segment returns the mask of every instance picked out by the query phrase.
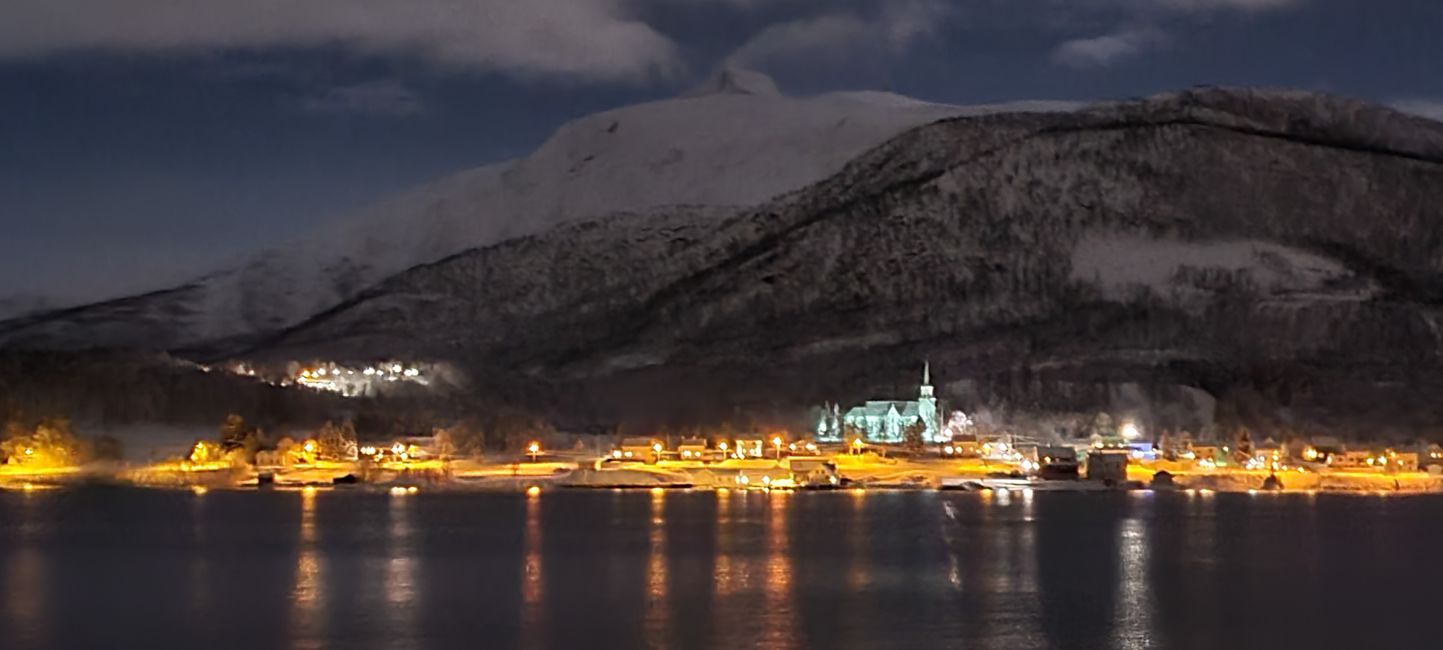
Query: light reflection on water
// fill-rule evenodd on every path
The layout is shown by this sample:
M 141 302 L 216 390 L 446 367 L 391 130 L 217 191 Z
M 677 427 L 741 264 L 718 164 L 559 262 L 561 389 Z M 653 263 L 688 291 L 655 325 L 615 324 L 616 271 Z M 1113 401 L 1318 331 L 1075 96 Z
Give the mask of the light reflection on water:
M 3 638 L 12 638 L 22 647 L 29 645 L 39 646 L 45 641 L 45 615 L 44 606 L 48 595 L 46 557 L 37 544 L 41 526 L 39 509 L 45 506 L 40 501 L 49 497 L 27 489 L 20 498 L 18 516 L 9 524 L 15 527 L 19 546 L 9 554 L 4 581 L 4 627 L 0 632 Z
M 786 650 L 796 647 L 797 622 L 795 618 L 795 604 L 792 594 L 792 569 L 788 530 L 788 513 L 792 493 L 779 491 L 768 493 L 768 511 L 764 595 L 765 610 L 761 613 L 762 631 L 759 647 L 775 650 Z
M 528 491 L 525 504 L 524 539 L 520 595 L 521 601 L 520 648 L 544 648 L 544 598 L 542 547 L 542 522 L 541 517 L 542 497 L 539 491 Z
M 1316 647 L 1365 647 L 1367 638 L 1346 628 L 1279 627 L 1278 622 L 1355 616 L 1389 632 L 1391 645 L 1430 647 L 1431 585 L 1443 580 L 1434 552 L 1443 542 L 1443 499 L 1309 496 L 1057 494 L 865 493 L 548 492 L 538 495 L 375 493 L 360 491 L 183 494 L 117 490 L 68 499 L 0 494 L 0 646 L 42 650 L 77 647 L 220 648 L 433 648 L 754 648 L 768 650 L 916 647 L 1018 648 L 1275 647 L 1293 640 Z
M 649 553 L 647 563 L 645 616 L 644 621 L 644 637 L 650 647 L 666 647 L 670 620 L 668 613 L 668 595 L 667 546 L 665 512 L 667 500 L 665 490 L 656 488 L 651 490 L 649 535 L 648 540 Z
M 294 575 L 294 586 L 291 593 L 291 637 L 297 650 L 307 650 L 324 646 L 325 623 L 323 583 L 324 575 L 323 560 L 317 550 L 318 534 L 316 522 L 316 489 L 308 488 L 299 492 L 300 508 L 300 521 L 298 533 L 298 550 Z
M 189 578 L 192 615 L 198 620 L 207 620 L 210 615 L 211 600 L 210 587 L 212 582 L 209 559 L 202 553 L 192 553 L 189 565 Z M 193 491 L 194 496 L 190 515 L 192 522 L 192 543 L 197 549 L 206 545 L 205 491 L 200 489 Z
M 1152 628 L 1152 596 L 1150 592 L 1151 582 L 1148 578 L 1148 559 L 1149 549 L 1148 530 L 1144 523 L 1136 517 L 1128 517 L 1118 529 L 1119 583 L 1118 613 L 1114 626 L 1115 637 L 1113 647 L 1129 650 L 1155 647 L 1149 638 Z
M 385 564 L 384 590 L 387 610 L 388 629 L 399 630 L 420 630 L 417 619 L 419 600 L 416 585 L 416 565 L 418 561 L 419 545 L 415 543 L 416 532 L 413 520 L 416 494 L 392 490 L 389 501 L 390 524 L 388 541 L 389 555 Z M 412 635 L 398 637 L 390 647 L 419 647 L 416 638 Z

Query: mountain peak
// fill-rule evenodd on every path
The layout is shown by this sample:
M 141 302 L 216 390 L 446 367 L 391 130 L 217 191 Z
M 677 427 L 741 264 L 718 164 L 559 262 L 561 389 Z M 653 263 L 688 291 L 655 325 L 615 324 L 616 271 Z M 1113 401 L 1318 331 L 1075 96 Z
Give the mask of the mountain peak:
M 684 97 L 694 97 L 714 95 L 744 95 L 777 96 L 782 95 L 773 79 L 764 73 L 730 66 L 723 66 L 706 81 L 686 93 Z

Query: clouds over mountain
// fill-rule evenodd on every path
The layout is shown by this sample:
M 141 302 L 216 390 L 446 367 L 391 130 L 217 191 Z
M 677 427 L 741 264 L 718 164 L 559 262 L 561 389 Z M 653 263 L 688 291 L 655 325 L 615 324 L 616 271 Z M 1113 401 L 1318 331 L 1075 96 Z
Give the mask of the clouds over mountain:
M 638 80 L 669 71 L 676 63 L 675 43 L 632 15 L 623 0 L 164 0 L 10 0 L 0 5 L 0 55 L 12 58 L 81 50 L 195 51 L 223 48 L 246 49 L 339 46 L 363 53 L 406 54 L 441 63 L 522 74 L 571 76 L 609 80 Z
M 1168 46 L 1174 42 L 1173 34 L 1164 26 L 1197 19 L 1202 15 L 1221 11 L 1254 12 L 1285 9 L 1305 4 L 1308 0 L 1096 0 L 1085 5 L 1099 10 L 1109 5 L 1127 15 L 1126 23 L 1107 33 L 1066 40 L 1053 49 L 1052 58 L 1054 63 L 1080 69 L 1107 67 L 1126 60 L 1144 52 Z
M 1147 49 L 1168 43 L 1169 38 L 1166 33 L 1154 26 L 1124 28 L 1112 33 L 1090 38 L 1077 39 L 1064 42 L 1055 49 L 1052 57 L 1054 62 L 1076 68 L 1105 67 L 1123 59 L 1129 58 Z
M 445 66 L 491 71 L 519 77 L 544 77 L 606 82 L 639 83 L 679 76 L 687 69 L 688 36 L 667 31 L 663 21 L 655 20 L 659 7 L 731 12 L 737 21 L 723 21 L 725 36 L 735 43 L 729 61 L 755 66 L 790 57 L 821 57 L 822 62 L 896 57 L 955 18 L 969 24 L 1004 8 L 1043 28 L 1077 21 L 1094 25 L 1105 16 L 1131 15 L 1123 25 L 1098 35 L 1080 34 L 1059 46 L 1053 60 L 1078 68 L 1107 65 L 1164 42 L 1168 17 L 1191 16 L 1217 11 L 1264 11 L 1304 4 L 1308 0 L 1079 0 L 1062 4 L 1051 0 L 1016 0 L 1003 5 L 994 0 L 308 0 L 11 0 L 0 4 L 0 59 L 26 58 L 78 51 L 200 52 L 220 49 L 337 48 L 365 55 L 410 57 Z
M 730 55 L 729 61 L 736 64 L 761 67 L 777 59 L 806 56 L 835 61 L 860 52 L 884 55 L 902 53 L 917 39 L 932 34 L 952 12 L 952 5 L 940 0 L 893 0 L 889 2 L 864 3 L 830 9 L 822 12 L 772 24 L 754 35 Z

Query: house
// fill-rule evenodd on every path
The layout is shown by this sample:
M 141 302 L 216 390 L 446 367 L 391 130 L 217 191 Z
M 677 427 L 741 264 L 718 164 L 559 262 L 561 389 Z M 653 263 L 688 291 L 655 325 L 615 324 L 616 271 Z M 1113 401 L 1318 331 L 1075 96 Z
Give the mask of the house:
M 652 464 L 656 463 L 659 459 L 664 446 L 658 439 L 647 437 L 625 437 L 619 447 L 612 452 L 613 458 L 628 461 L 637 461 Z
M 787 463 L 792 475 L 792 479 L 795 486 L 805 488 L 828 488 L 835 487 L 839 484 L 840 480 L 836 465 L 827 458 L 815 456 L 794 456 L 787 459 Z
M 1443 448 L 1436 444 L 1420 444 L 1416 449 L 1420 469 L 1434 473 L 1443 473 Z
M 1024 456 L 1023 468 L 1046 480 L 1066 480 L 1078 478 L 1080 465 L 1077 453 L 1073 447 L 1058 445 L 1041 445 L 1028 449 Z
M 981 444 L 977 435 L 970 433 L 954 434 L 950 440 L 944 444 L 943 453 L 948 456 L 954 456 L 960 458 L 978 458 L 981 454 Z
M 735 441 L 736 449 L 736 453 L 739 458 L 761 458 L 764 454 L 765 446 L 765 441 L 759 438 L 739 438 Z
M 1342 469 L 1353 468 L 1372 468 L 1376 462 L 1373 452 L 1368 450 L 1351 450 L 1347 451 L 1329 453 L 1328 462 L 1329 466 Z
M 705 439 L 697 438 L 686 438 L 681 441 L 677 448 L 678 456 L 681 460 L 691 460 L 696 461 L 704 459 L 707 454 L 707 443 Z
M 1129 460 L 1129 454 L 1124 451 L 1093 449 L 1087 454 L 1086 471 L 1088 480 L 1105 482 L 1114 485 L 1126 482 L 1127 478 L 1127 468 Z

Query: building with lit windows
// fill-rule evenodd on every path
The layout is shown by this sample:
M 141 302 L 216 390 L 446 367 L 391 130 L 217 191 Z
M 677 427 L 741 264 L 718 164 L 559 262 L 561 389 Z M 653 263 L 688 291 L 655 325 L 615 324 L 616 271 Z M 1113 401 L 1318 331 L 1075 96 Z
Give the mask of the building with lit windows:
M 923 441 L 929 443 L 940 443 L 950 438 L 950 434 L 941 425 L 938 405 L 930 379 L 930 364 L 925 364 L 918 399 L 908 401 L 886 400 L 870 400 L 841 414 L 840 406 L 834 405 L 825 408 L 817 426 L 816 436 L 819 441 L 830 442 L 841 442 L 847 430 L 860 432 L 864 440 L 871 443 L 903 443 L 907 429 L 920 422 L 923 427 Z

